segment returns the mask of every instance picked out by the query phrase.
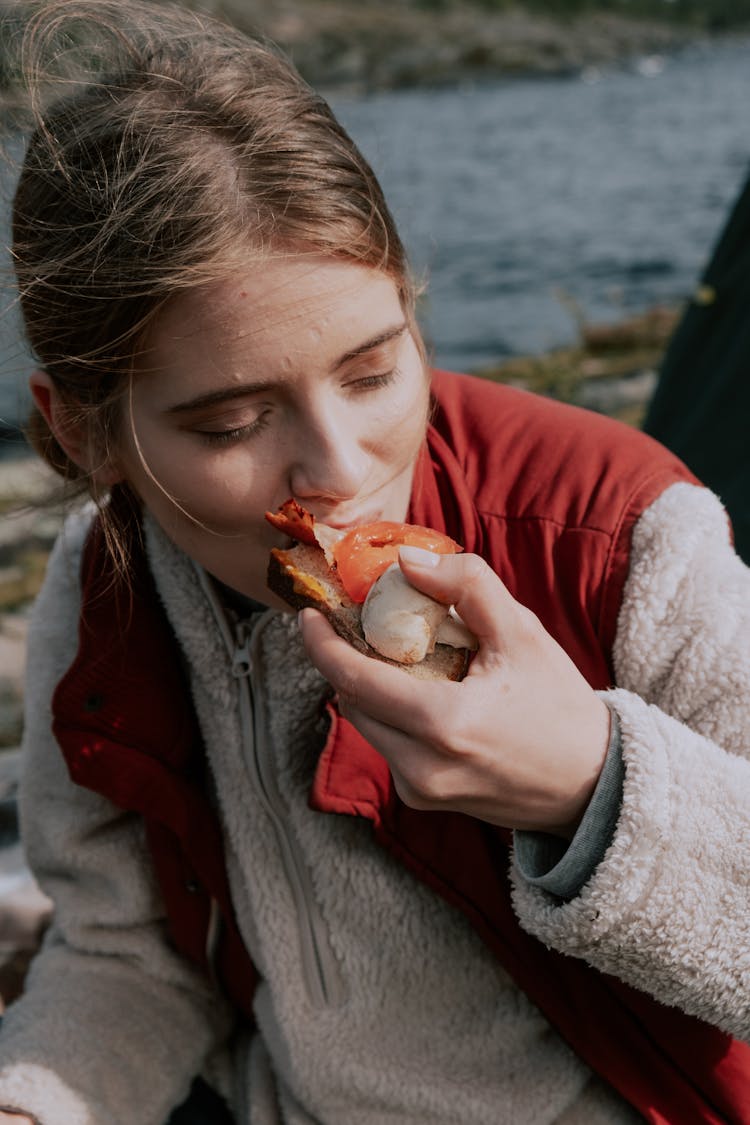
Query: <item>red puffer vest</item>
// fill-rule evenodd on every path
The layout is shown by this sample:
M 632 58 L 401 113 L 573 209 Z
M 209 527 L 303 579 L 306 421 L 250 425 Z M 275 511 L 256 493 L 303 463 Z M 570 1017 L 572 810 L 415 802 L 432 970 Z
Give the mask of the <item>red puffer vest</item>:
M 693 479 L 679 461 L 645 436 L 611 421 L 479 380 L 435 372 L 433 422 L 415 476 L 410 521 L 441 529 L 490 561 L 515 597 L 533 609 L 596 689 L 612 684 L 610 657 L 635 520 L 668 484 Z M 175 641 L 159 603 L 134 520 L 132 524 L 133 580 L 127 591 L 113 579 L 100 528 L 95 527 L 84 554 L 80 649 L 53 700 L 54 728 L 73 780 L 144 816 L 155 869 L 164 894 L 173 943 L 186 956 L 217 975 L 236 1005 L 250 1018 L 256 974 L 237 930 L 224 866 L 220 825 L 206 794 L 204 753 Z M 511 907 L 508 880 L 508 835 L 465 815 L 411 811 L 396 796 L 385 762 L 332 707 L 330 731 L 309 798 L 314 809 L 370 819 L 376 839 L 441 896 L 464 912 L 513 978 L 577 1052 L 651 1122 L 674 1125 L 708 1122 L 750 1123 L 750 1049 L 722 1033 L 542 945 L 520 928 Z M 212 967 L 205 952 L 212 902 L 221 912 L 223 927 Z

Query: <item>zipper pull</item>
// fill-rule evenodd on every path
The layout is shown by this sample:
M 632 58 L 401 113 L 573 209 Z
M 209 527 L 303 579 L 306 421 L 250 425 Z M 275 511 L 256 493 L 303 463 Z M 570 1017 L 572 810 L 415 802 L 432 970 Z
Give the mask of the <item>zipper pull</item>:
M 237 640 L 232 659 L 232 673 L 235 678 L 245 678 L 250 675 L 252 664 L 252 660 L 250 650 L 250 635 L 244 627 L 237 630 Z

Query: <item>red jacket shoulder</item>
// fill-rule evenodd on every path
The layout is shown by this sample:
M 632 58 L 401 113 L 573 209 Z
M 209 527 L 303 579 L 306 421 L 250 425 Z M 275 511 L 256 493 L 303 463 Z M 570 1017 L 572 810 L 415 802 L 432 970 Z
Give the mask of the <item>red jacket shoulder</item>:
M 519 389 L 472 376 L 437 371 L 433 373 L 434 425 L 458 458 L 479 513 L 510 518 L 551 520 L 566 526 L 614 532 L 623 507 L 632 496 L 653 491 L 654 496 L 674 480 L 695 480 L 680 460 L 653 439 L 634 428 L 607 417 Z

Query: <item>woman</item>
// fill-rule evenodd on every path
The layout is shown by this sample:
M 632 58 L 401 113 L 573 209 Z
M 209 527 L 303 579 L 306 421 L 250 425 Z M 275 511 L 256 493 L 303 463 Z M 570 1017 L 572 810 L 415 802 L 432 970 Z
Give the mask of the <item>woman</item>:
M 40 110 L 14 201 L 14 253 L 28 337 L 38 359 L 31 433 L 41 454 L 67 479 L 85 485 L 96 504 L 71 518 L 55 550 L 31 626 L 21 813 L 27 857 L 56 908 L 52 928 L 0 1036 L 0 1121 L 163 1124 L 200 1072 L 240 1122 L 511 1122 L 748 1121 L 748 872 L 748 573 L 733 553 L 723 509 L 668 452 L 633 430 L 532 396 L 427 368 L 404 253 L 373 174 L 323 103 L 272 50 L 182 12 L 65 3 L 42 10 L 27 33 L 33 63 L 60 17 L 84 12 L 99 51 L 115 46 L 98 76 Z M 354 652 L 311 610 L 298 622 L 278 608 L 264 581 L 269 550 L 281 540 L 263 516 L 291 496 L 333 527 L 403 519 L 449 532 L 467 550 L 449 558 L 402 550 L 401 567 L 414 586 L 456 606 L 480 644 L 464 682 L 429 685 Z

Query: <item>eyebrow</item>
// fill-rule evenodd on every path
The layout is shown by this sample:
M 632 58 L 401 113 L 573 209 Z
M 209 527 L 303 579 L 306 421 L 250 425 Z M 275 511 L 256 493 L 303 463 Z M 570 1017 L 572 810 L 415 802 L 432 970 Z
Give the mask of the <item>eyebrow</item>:
M 167 408 L 164 413 L 169 416 L 177 416 L 224 403 L 239 398 L 268 391 L 279 384 L 271 380 L 257 380 L 209 392 L 183 402 L 178 403 Z M 408 326 L 405 321 L 395 326 L 386 329 L 339 357 L 332 366 L 331 373 L 336 372 L 347 363 L 380 347 L 396 339 L 406 331 Z
M 398 325 L 385 330 L 357 347 L 346 353 L 334 364 L 332 370 L 336 371 L 348 362 L 392 341 L 403 334 L 408 327 L 405 320 Z

